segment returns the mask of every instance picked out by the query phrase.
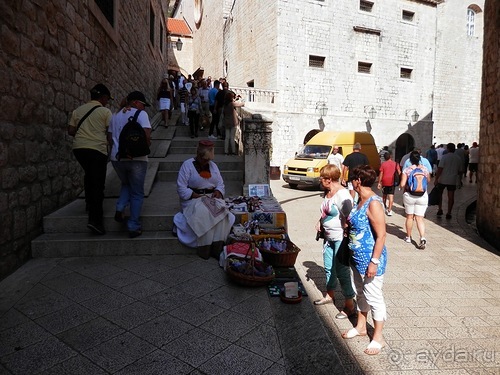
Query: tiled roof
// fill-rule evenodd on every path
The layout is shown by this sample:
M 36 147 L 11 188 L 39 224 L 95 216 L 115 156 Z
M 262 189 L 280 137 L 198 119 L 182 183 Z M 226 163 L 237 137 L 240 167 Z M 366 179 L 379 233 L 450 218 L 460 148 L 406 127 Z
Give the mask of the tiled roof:
M 190 36 L 191 34 L 191 30 L 186 22 L 182 19 L 168 18 L 167 23 L 167 29 L 169 34 L 183 36 Z

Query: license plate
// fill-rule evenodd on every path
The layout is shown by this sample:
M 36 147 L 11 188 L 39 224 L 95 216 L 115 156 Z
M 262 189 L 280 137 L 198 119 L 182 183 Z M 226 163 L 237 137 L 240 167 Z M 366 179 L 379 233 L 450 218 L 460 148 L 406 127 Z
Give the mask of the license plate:
M 300 177 L 294 176 L 289 176 L 289 179 L 293 181 L 300 181 Z

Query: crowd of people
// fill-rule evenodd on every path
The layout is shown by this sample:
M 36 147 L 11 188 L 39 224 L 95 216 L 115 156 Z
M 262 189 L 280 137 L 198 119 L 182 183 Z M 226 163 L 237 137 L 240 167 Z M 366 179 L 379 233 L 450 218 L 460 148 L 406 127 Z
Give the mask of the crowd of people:
M 451 219 L 455 190 L 462 186 L 469 170 L 469 183 L 478 181 L 479 146 L 475 141 L 470 148 L 463 143 L 432 146 L 424 155 L 417 148 L 403 156 L 399 163 L 394 162 L 388 146 L 380 151 L 381 164 L 377 187 L 382 190 L 382 198 L 372 189 L 377 179 L 377 172 L 369 165 L 367 156 L 363 154 L 359 143 L 353 144 L 353 152 L 345 157 L 339 153 L 339 147 L 334 146 L 327 165 L 321 169 L 320 176 L 324 197 L 320 209 L 321 214 L 315 229 L 322 234 L 324 268 L 326 280 L 326 294 L 313 304 L 322 305 L 335 302 L 334 292 L 339 281 L 345 304 L 337 315 L 337 320 L 357 316 L 357 324 L 341 334 L 344 339 L 367 335 L 367 314 L 371 312 L 374 323 L 374 331 L 365 353 L 371 355 L 377 355 L 385 345 L 382 332 L 387 316 L 382 289 L 387 260 L 385 215 L 392 216 L 395 188 L 404 189 L 403 200 L 406 217 L 404 242 L 412 243 L 412 229 L 415 221 L 420 238 L 415 247 L 424 250 L 427 244 L 424 219 L 428 204 L 428 190 L 433 176 L 439 196 L 437 216 L 443 216 L 443 191 L 448 193 L 446 218 Z M 181 108 L 182 118 L 190 128 L 191 137 L 198 137 L 198 132 L 210 123 L 209 138 L 198 142 L 196 155 L 183 162 L 178 174 L 177 187 L 181 210 L 174 218 L 174 233 L 182 244 L 197 249 L 198 255 L 204 258 L 218 257 L 235 221 L 235 217 L 227 208 L 224 200 L 225 188 L 223 179 L 214 158 L 214 144 L 211 139 L 225 138 L 224 153 L 236 153 L 234 140 L 240 119 L 235 108 L 243 106 L 226 81 L 203 80 L 199 82 L 179 78 L 177 86 L 172 85 L 173 75 L 163 79 L 158 89 L 157 98 L 163 121 L 167 123 L 173 108 Z M 145 108 L 151 105 L 141 91 L 131 91 L 121 103 L 114 114 L 106 106 L 113 97 L 105 85 L 97 84 L 90 91 L 90 101 L 74 110 L 68 124 L 68 133 L 74 137 L 73 152 L 84 171 L 85 200 L 88 212 L 88 228 L 93 232 L 101 235 L 106 233 L 103 223 L 104 186 L 108 156 L 121 182 L 120 194 L 116 203 L 115 220 L 126 225 L 130 237 L 134 238 L 142 234 L 140 217 L 144 198 L 144 187 L 149 151 L 129 157 L 122 149 L 122 138 L 128 127 L 134 124 L 140 128 L 147 146 L 151 143 L 151 125 Z M 124 213 L 127 207 L 131 213 L 127 218 Z
M 173 109 L 179 109 L 181 113 L 181 123 L 190 127 L 190 138 L 197 138 L 202 130 L 209 126 L 208 139 L 226 139 L 226 133 L 228 138 L 225 148 L 225 154 L 235 153 L 235 144 L 240 123 L 240 116 L 235 109 L 244 106 L 244 102 L 241 97 L 229 89 L 229 85 L 225 78 L 212 81 L 211 76 L 199 79 L 193 79 L 190 74 L 186 78 L 179 72 L 175 78 L 172 74 L 164 76 L 158 89 L 157 96 L 159 108 L 163 115 L 164 126 L 168 126 L 168 120 Z
M 336 316 L 337 319 L 349 318 L 357 314 L 357 319 L 354 327 L 341 334 L 344 339 L 367 335 L 367 313 L 371 311 L 374 323 L 374 331 L 364 353 L 371 355 L 379 354 L 384 345 L 382 331 L 386 317 L 386 309 L 382 289 L 387 260 L 387 250 L 385 246 L 386 228 L 384 214 L 392 217 L 395 189 L 403 190 L 403 201 L 406 218 L 404 243 L 413 243 L 412 234 L 414 221 L 420 238 L 416 245 L 417 249 L 425 249 L 427 244 L 424 219 L 428 205 L 428 191 L 431 187 L 432 176 L 439 196 L 437 216 L 443 216 L 442 196 L 445 189 L 448 193 L 446 218 L 450 220 L 454 201 L 454 191 L 463 185 L 463 179 L 469 169 L 469 182 L 476 181 L 479 158 L 479 146 L 475 141 L 470 149 L 464 143 L 433 146 L 423 156 L 419 149 L 414 149 L 402 157 L 399 163 L 393 160 L 389 149 L 386 145 L 379 153 L 381 160 L 377 188 L 382 191 L 382 198 L 372 188 L 377 178 L 376 171 L 371 168 L 358 143 L 353 146 L 353 152 L 345 157 L 339 154 L 337 145 L 333 147 L 327 163 L 320 171 L 321 186 L 324 190 L 324 199 L 320 208 L 321 215 L 315 228 L 323 239 L 323 257 L 326 282 L 326 295 L 313 302 L 318 306 L 335 302 L 334 294 L 338 281 L 344 298 L 344 306 Z M 347 241 L 351 258 L 347 265 L 343 259 Z

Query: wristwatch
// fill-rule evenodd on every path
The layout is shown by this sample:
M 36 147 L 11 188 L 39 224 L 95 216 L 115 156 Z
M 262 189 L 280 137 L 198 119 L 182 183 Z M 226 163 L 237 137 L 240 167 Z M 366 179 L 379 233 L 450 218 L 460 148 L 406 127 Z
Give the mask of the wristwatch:
M 380 260 L 376 258 L 371 258 L 371 259 L 370 261 L 376 265 L 379 265 L 380 264 Z

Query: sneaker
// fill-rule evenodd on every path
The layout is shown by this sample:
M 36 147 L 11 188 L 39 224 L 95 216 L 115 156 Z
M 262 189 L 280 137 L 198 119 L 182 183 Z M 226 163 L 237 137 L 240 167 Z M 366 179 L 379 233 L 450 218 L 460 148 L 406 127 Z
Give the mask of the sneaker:
M 413 242 L 411 241 L 411 237 L 405 237 L 404 242 L 409 243 Z
M 393 211 L 391 210 L 387 210 L 387 216 L 393 216 Z
M 88 223 L 87 226 L 93 233 L 100 235 L 104 235 L 106 232 L 103 225 L 101 224 L 92 223 Z
M 426 245 L 426 240 L 425 238 L 421 238 L 420 243 L 418 247 L 418 249 L 422 249 L 421 250 L 425 249 Z
M 438 210 L 437 215 L 438 216 L 442 216 L 443 215 L 443 211 L 442 210 Z
M 213 135 L 209 135 L 208 138 L 211 139 L 215 139 L 213 140 L 219 139 L 217 137 Z

